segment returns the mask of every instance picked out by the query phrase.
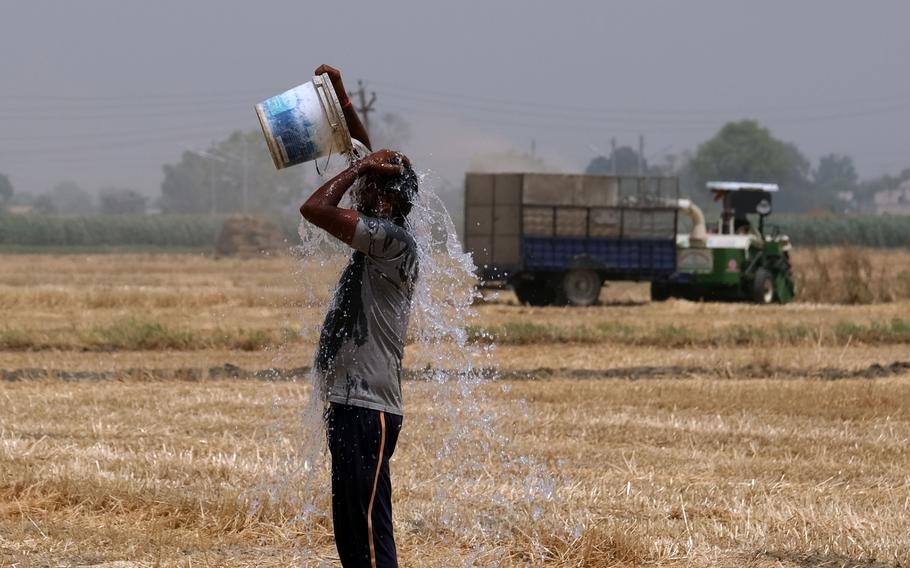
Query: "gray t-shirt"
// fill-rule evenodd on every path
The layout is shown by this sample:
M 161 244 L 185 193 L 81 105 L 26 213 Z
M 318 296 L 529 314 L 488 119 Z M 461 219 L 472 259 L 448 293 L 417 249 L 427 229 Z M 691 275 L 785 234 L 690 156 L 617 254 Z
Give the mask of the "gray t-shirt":
M 316 356 L 316 368 L 322 373 L 327 385 L 328 401 L 398 414 L 403 414 L 400 380 L 412 295 L 418 271 L 416 245 L 411 235 L 402 227 L 390 221 L 360 215 L 352 244 L 355 251 L 342 274 L 322 330 Z

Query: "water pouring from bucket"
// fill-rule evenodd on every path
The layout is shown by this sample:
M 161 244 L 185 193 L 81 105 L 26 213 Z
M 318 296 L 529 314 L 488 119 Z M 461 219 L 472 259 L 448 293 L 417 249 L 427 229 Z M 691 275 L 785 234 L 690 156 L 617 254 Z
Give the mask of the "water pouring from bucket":
M 385 433 L 400 430 L 402 358 L 406 342 L 413 361 L 411 389 L 421 389 L 432 402 L 432 411 L 415 415 L 424 446 L 431 454 L 404 481 L 434 479 L 432 502 L 420 510 L 404 511 L 404 525 L 419 526 L 427 534 L 454 535 L 475 547 L 475 554 L 491 558 L 489 565 L 503 565 L 507 559 L 498 555 L 499 544 L 520 526 L 536 540 L 535 528 L 557 486 L 548 469 L 530 456 L 515 452 L 507 436 L 499 432 L 494 407 L 486 392 L 497 373 L 491 346 L 472 341 L 468 328 L 475 320 L 475 269 L 471 256 L 462 250 L 454 224 L 434 188 L 442 185 L 428 172 L 416 173 L 404 155 L 381 149 L 326 182 L 302 206 L 301 244 L 294 250 L 302 262 L 299 274 L 312 293 L 316 275 L 325 271 L 327 251 L 346 256 L 348 263 L 338 262 L 338 284 L 321 296 L 332 300 L 322 306 L 323 326 L 315 326 L 320 340 L 309 376 L 308 396 L 301 397 L 291 445 L 271 479 L 249 496 L 253 509 L 285 503 L 294 506 L 294 523 L 301 527 L 306 565 L 323 565 L 317 553 L 330 510 L 339 556 L 367 550 L 364 542 L 374 537 L 362 512 L 391 503 L 391 483 L 376 496 L 377 479 L 391 480 L 386 461 L 396 442 Z M 360 159 L 352 150 L 359 139 L 369 148 L 370 140 L 346 96 L 337 70 L 321 65 L 313 81 L 256 106 L 277 167 L 282 168 L 340 151 Z M 377 532 L 376 542 L 392 543 L 391 508 Z M 357 430 L 344 422 L 351 411 L 367 418 Z M 349 468 L 368 456 L 376 466 Z M 529 422 L 527 410 L 519 407 L 520 419 Z M 369 432 L 362 440 L 353 432 Z M 491 480 L 490 465 L 498 474 Z
M 276 168 L 280 169 L 341 153 L 352 160 L 366 155 L 369 141 L 365 132 L 351 131 L 345 116 L 346 111 L 353 112 L 343 90 L 341 94 L 346 100 L 345 104 L 341 103 L 335 85 L 341 86 L 340 74 L 332 68 L 324 65 L 316 70 L 317 74 L 312 80 L 259 103 L 255 107 L 265 139 Z M 363 130 L 358 123 L 355 130 Z

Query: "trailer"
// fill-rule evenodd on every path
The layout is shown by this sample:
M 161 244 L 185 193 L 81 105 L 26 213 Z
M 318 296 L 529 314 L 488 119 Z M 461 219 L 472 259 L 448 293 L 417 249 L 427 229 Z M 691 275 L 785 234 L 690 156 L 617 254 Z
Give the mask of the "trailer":
M 677 236 L 679 205 L 679 183 L 676 177 L 606 176 L 527 173 L 467 173 L 465 184 L 465 217 L 464 240 L 466 250 L 472 253 L 481 283 L 512 286 L 520 302 L 535 305 L 567 304 L 584 306 L 596 303 L 605 280 L 666 281 L 676 272 Z

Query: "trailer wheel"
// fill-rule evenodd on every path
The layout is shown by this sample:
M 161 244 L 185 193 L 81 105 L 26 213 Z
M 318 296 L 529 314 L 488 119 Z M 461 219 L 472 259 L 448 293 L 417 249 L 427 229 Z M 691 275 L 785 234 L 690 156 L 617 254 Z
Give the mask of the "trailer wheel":
M 567 272 L 564 276 L 561 283 L 561 295 L 565 302 L 571 305 L 578 306 L 589 306 L 598 301 L 603 282 L 599 274 L 593 270 L 587 269 L 574 269 Z
M 767 270 L 763 268 L 759 268 L 756 272 L 753 290 L 753 299 L 756 303 L 763 304 L 771 304 L 774 300 L 774 280 L 772 274 Z
M 650 284 L 650 297 L 652 302 L 662 302 L 668 300 L 671 296 L 671 290 L 669 284 L 666 282 L 662 282 L 652 281 Z
M 554 304 L 556 299 L 556 293 L 551 283 L 546 280 L 523 280 L 517 282 L 513 285 L 515 293 L 520 303 L 535 306 L 546 306 Z

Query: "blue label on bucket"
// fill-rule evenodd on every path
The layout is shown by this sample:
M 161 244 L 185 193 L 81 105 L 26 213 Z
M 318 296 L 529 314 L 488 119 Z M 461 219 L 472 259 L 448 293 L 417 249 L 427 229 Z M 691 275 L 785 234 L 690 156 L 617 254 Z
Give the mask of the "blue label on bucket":
M 269 120 L 272 131 L 277 139 L 281 139 L 282 145 L 286 159 L 285 166 L 293 165 L 313 159 L 319 155 L 319 150 L 312 139 L 314 126 L 306 120 L 304 114 L 293 108 L 287 111 L 272 115 Z
M 266 111 L 273 116 L 289 110 L 297 106 L 298 99 L 293 91 L 288 91 L 265 101 Z

